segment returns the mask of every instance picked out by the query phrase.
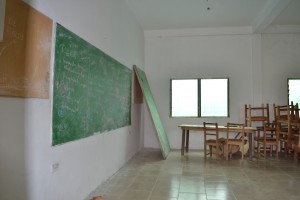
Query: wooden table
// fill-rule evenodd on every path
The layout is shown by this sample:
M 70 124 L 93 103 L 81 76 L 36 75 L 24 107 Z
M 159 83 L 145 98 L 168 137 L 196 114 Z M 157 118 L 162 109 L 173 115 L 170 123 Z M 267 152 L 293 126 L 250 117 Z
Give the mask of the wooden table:
M 203 125 L 181 124 L 183 125 L 179 125 L 182 131 L 182 136 L 181 151 L 181 155 L 184 155 L 184 151 L 188 152 L 189 146 L 189 132 L 190 130 L 195 131 L 204 131 L 204 129 Z M 250 158 L 251 160 L 253 156 L 254 147 L 253 146 L 253 135 L 255 135 L 256 129 L 257 131 L 256 127 L 245 127 L 245 132 L 248 136 L 249 140 Z M 238 133 L 241 132 L 241 128 L 237 127 L 233 127 L 235 128 L 230 128 L 230 132 Z M 225 126 L 218 126 L 218 131 L 221 132 L 227 132 L 227 127 Z

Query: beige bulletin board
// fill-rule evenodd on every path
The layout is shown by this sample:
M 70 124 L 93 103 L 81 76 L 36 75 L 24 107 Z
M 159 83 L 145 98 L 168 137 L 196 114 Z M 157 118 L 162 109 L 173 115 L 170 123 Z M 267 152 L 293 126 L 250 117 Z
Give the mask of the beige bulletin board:
M 42 98 L 49 98 L 49 71 L 51 50 L 52 28 L 52 20 L 47 17 L 20 0 L 6 0 L 3 39 L 0 43 L 0 95 L 3 96 L 27 97 Z

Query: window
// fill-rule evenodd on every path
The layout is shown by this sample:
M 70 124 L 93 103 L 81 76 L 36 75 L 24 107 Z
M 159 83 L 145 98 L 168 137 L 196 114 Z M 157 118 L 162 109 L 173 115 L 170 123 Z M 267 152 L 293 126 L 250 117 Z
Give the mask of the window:
M 229 79 L 227 78 L 223 78 L 221 79 L 171 79 L 171 100 L 170 113 L 171 117 L 229 117 L 228 109 L 229 111 L 229 91 L 228 87 Z
M 288 79 L 288 99 L 289 105 L 293 100 L 294 106 L 297 102 L 300 106 L 300 79 Z

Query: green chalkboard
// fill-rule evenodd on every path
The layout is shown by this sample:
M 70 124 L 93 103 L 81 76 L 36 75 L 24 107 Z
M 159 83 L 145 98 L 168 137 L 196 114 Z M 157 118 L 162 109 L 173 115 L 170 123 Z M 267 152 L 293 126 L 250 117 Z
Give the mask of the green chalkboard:
M 160 144 L 163 156 L 166 159 L 170 151 L 170 147 L 168 138 L 166 134 L 162 123 L 156 106 L 152 93 L 150 89 L 148 81 L 146 75 L 142 70 L 135 66 L 134 65 L 134 70 L 137 77 L 149 109 L 150 114 L 152 118 L 156 131 L 157 136 Z
M 57 23 L 56 28 L 55 57 L 54 68 L 53 103 L 53 113 L 52 124 L 53 132 L 52 145 L 57 145 L 107 131 L 130 125 L 131 123 L 131 88 L 132 70 L 126 67 L 95 47 L 79 37 L 62 26 Z

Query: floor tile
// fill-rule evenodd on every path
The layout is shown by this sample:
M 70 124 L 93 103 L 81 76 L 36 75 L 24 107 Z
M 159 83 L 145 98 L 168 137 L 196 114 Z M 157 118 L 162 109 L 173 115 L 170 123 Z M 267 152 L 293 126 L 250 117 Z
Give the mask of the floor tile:
M 205 192 L 204 194 L 202 193 L 203 194 L 191 193 L 179 193 L 179 195 L 178 200 L 207 200 Z
M 158 187 L 155 187 L 151 194 L 151 197 L 159 197 L 163 198 L 161 197 L 168 198 L 176 198 L 178 197 L 179 189 L 180 188 L 166 187 L 156 186 Z
M 281 199 L 298 200 L 300 196 L 300 163 L 294 163 L 292 159 L 281 157 L 277 160 L 273 158 L 261 159 L 254 158 L 251 162 L 247 157 L 243 160 L 235 156 L 230 160 L 210 158 L 204 159 L 203 151 L 190 151 L 182 157 L 180 151 L 176 150 L 171 151 L 166 160 L 163 159 L 160 150 L 144 149 L 138 153 L 114 175 L 102 184 L 97 187 L 85 200 L 90 200 L 93 196 L 102 195 L 105 200 L 255 200 L 268 199 L 277 200 Z

